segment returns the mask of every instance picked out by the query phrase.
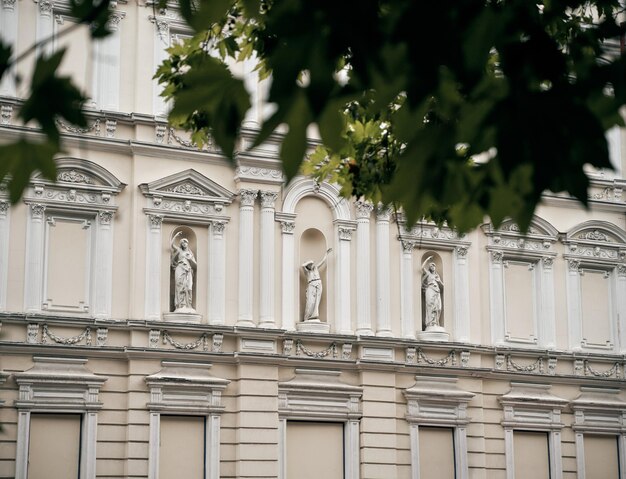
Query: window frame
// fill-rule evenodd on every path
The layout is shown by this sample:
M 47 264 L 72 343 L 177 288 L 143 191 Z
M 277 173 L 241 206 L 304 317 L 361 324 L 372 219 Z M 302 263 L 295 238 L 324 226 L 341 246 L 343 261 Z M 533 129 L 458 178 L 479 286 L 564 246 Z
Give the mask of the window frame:
M 563 473 L 561 443 L 561 431 L 565 425 L 561 422 L 561 411 L 569 402 L 550 393 L 551 385 L 546 384 L 511 382 L 511 391 L 498 399 L 503 408 L 504 417 L 502 423 L 505 439 L 506 479 L 515 479 L 514 444 L 514 431 L 548 432 L 548 451 L 550 474 L 551 479 L 562 479 Z
M 12 374 L 18 386 L 18 399 L 13 402 L 18 411 L 16 465 L 16 479 L 27 479 L 30 436 L 30 421 L 31 413 L 61 414 L 81 414 L 80 473 L 80 479 L 89 479 L 96 476 L 96 455 L 98 412 L 103 406 L 98 397 L 100 389 L 109 377 L 97 375 L 86 368 L 87 359 L 79 358 L 33 356 L 34 367 L 26 371 Z
M 419 441 L 419 426 L 449 428 L 453 429 L 453 442 L 456 479 L 469 479 L 467 435 L 467 427 L 470 422 L 467 412 L 468 404 L 476 394 L 457 388 L 458 378 L 416 375 L 416 384 L 402 392 L 407 400 L 407 412 L 405 417 L 410 427 L 411 479 L 427 479 L 420 476 Z
M 363 388 L 346 384 L 340 381 L 341 372 L 337 370 L 328 370 L 295 368 L 295 377 L 287 381 L 279 382 L 278 386 L 279 440 L 279 468 L 278 479 L 288 479 L 286 475 L 287 461 L 287 421 L 306 421 L 344 423 L 344 479 L 360 479 L 359 423 L 362 415 L 360 402 L 363 394 Z
M 205 479 L 220 479 L 220 421 L 224 408 L 221 404 L 221 394 L 231 381 L 209 375 L 210 363 L 185 362 L 164 360 L 160 371 L 144 378 L 150 391 L 150 400 L 146 405 L 150 413 L 148 467 L 148 479 L 159 479 L 160 431 L 160 414 L 171 416 L 205 416 Z

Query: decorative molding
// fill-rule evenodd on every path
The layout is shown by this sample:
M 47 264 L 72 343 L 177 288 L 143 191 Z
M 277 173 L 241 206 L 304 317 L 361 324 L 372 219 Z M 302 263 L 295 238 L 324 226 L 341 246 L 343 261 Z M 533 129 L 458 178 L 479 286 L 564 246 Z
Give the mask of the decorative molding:
M 91 328 L 87 327 L 79 334 L 75 336 L 69 337 L 64 337 L 58 336 L 51 332 L 48 327 L 47 324 L 43 324 L 42 329 L 41 343 L 46 344 L 48 339 L 58 344 L 67 345 L 74 345 L 84 340 L 86 346 L 92 346 Z
M 356 216 L 357 220 L 360 219 L 369 219 L 374 209 L 374 204 L 365 201 L 359 200 L 355 202 Z
M 238 193 L 240 200 L 240 207 L 249 207 L 254 206 L 255 201 L 258 195 L 258 191 L 254 190 L 244 189 L 240 189 Z
M 179 222 L 183 219 L 187 222 L 207 225 L 214 221 L 225 221 L 230 219 L 221 215 L 224 207 L 232 203 L 234 194 L 203 175 L 192 169 L 184 171 L 168 176 L 147 184 L 140 184 L 139 187 L 144 196 L 148 199 L 149 206 L 143 209 L 146 214 L 157 214 L 162 215 L 164 220 Z
M 278 197 L 278 193 L 273 191 L 260 191 L 259 194 L 261 202 L 261 208 L 275 209 L 275 203 Z
M 101 131 L 100 127 L 101 123 L 101 119 L 97 117 L 92 125 L 85 128 L 76 127 L 70 124 L 66 123 L 61 120 L 57 118 L 55 121 L 56 123 L 61 129 L 71 133 L 84 135 L 85 134 L 94 132 L 95 136 L 100 136 Z
M 103 407 L 99 399 L 99 392 L 107 377 L 95 374 L 86 368 L 87 359 L 43 357 L 33 357 L 34 367 L 24 372 L 16 372 L 13 376 L 19 388 L 18 397 L 14 404 L 18 411 L 17 442 L 15 469 L 15 478 L 26 478 L 28 474 L 28 455 L 31 411 L 47 413 L 76 413 L 82 415 L 81 426 L 81 449 L 79 469 L 80 477 L 96 477 L 96 451 L 97 411 Z
M 13 105 L 3 104 L 1 105 L 0 106 L 0 124 L 5 125 L 10 125 L 12 121 L 13 109 Z
M 163 219 L 163 215 L 153 214 L 149 214 L 148 217 L 149 222 L 151 230 L 152 229 L 160 229 L 162 226 Z
M 202 351 L 209 351 L 208 340 L 209 334 L 205 333 L 201 334 L 196 340 L 188 343 L 183 343 L 179 342 L 173 338 L 167 330 L 161 331 L 162 343 L 167 344 L 168 343 L 177 349 L 189 351 L 202 347 Z
M 240 166 L 235 169 L 235 181 L 248 181 L 256 183 L 275 184 L 282 184 L 284 181 L 284 176 L 281 170 L 261 167 L 247 166 Z
M 287 445 L 287 421 L 292 420 L 344 422 L 344 465 L 343 478 L 348 479 L 356 479 L 360 477 L 359 467 L 360 463 L 359 444 L 359 421 L 362 415 L 360 403 L 363 393 L 363 388 L 349 385 L 340 381 L 340 372 L 335 370 L 303 369 L 295 368 L 295 378 L 278 383 L 279 440 L 279 448 L 282 452 L 279 456 L 279 479 L 288 479 L 286 475 L 286 458 L 284 453 Z
M 296 356 L 303 354 L 309 357 L 320 359 L 332 355 L 333 358 L 337 358 L 337 343 L 333 342 L 325 349 L 316 352 L 309 349 L 304 345 L 302 341 L 298 339 L 296 342 Z
M 431 377 L 418 375 L 414 386 L 403 391 L 407 401 L 406 419 L 409 423 L 410 429 L 410 445 L 412 477 L 418 479 L 429 479 L 420 475 L 420 461 L 419 452 L 420 426 L 448 427 L 453 429 L 454 439 L 454 462 L 455 476 L 461 479 L 469 479 L 467 435 L 467 429 L 470 419 L 467 414 L 467 406 L 470 400 L 474 397 L 473 393 L 461 390 L 457 387 L 458 379 L 446 377 Z
M 293 350 L 293 346 L 294 342 L 293 339 L 284 339 L 283 342 L 282 350 L 282 354 L 286 356 L 291 356 Z
M 417 364 L 425 363 L 431 366 L 436 366 L 440 367 L 445 366 L 456 366 L 457 362 L 456 357 L 456 350 L 452 350 L 444 357 L 440 359 L 434 359 L 426 356 L 421 348 L 417 348 Z

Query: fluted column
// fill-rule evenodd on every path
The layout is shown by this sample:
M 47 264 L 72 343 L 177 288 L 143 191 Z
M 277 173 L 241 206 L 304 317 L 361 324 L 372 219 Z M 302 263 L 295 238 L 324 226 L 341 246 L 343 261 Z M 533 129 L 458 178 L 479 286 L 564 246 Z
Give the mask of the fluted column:
M 257 191 L 243 189 L 239 191 L 240 203 L 239 234 L 239 266 L 238 271 L 239 301 L 238 326 L 255 326 L 253 319 L 253 285 L 254 287 L 253 249 L 254 203 L 258 193 Z
M 95 105 L 98 109 L 105 110 L 112 110 L 117 111 L 119 106 L 120 65 L 121 49 L 120 21 L 126 16 L 124 12 L 113 11 L 107 24 L 111 32 L 109 36 L 99 40 L 94 43 L 95 54 L 93 84 L 93 92 Z
M 377 322 L 376 335 L 386 337 L 392 336 L 391 324 L 390 301 L 390 248 L 389 241 L 391 210 L 389 207 L 379 204 L 376 209 L 376 310 Z
M 25 274 L 24 297 L 24 308 L 25 312 L 33 312 L 40 311 L 42 306 L 42 286 L 44 270 L 44 249 L 45 227 L 45 205 L 35 203 L 29 205 L 29 216 L 27 225 L 26 242 L 26 257 Z
M 279 194 L 271 191 L 260 191 L 261 201 L 260 236 L 260 308 L 259 327 L 268 328 L 276 328 L 274 303 L 275 281 L 275 226 L 274 224 L 275 202 Z
M 415 327 L 414 304 L 413 298 L 414 294 L 413 269 L 413 250 L 416 242 L 402 239 L 401 241 L 403 250 L 401 261 L 401 320 L 402 336 L 406 338 L 415 338 Z
M 278 213 L 275 216 L 277 221 L 281 223 L 282 239 L 282 310 L 281 314 L 282 318 L 282 329 L 291 330 L 295 330 L 295 295 L 297 278 L 296 273 L 294 242 L 295 215 L 290 214 Z
M 163 215 L 149 214 L 147 217 L 146 254 L 145 302 L 144 311 L 145 318 L 149 320 L 156 320 L 160 319 L 161 313 L 161 268 L 162 246 L 162 225 Z
M 357 329 L 356 333 L 359 335 L 373 335 L 371 319 L 371 294 L 370 273 L 371 269 L 370 260 L 370 216 L 373 209 L 373 204 L 361 201 L 356 201 L 356 208 L 357 226 L 356 263 L 356 311 Z
M 225 250 L 224 239 L 225 221 L 213 221 L 210 227 L 209 242 L 210 240 L 209 277 L 208 293 L 209 303 L 209 316 L 208 320 L 209 324 L 220 325 L 225 323 L 225 290 L 226 286 L 225 267 Z
M 0 37 L 7 45 L 17 45 L 18 35 L 18 4 L 17 0 L 2 0 L 0 8 L 3 12 L 0 16 Z M 13 67 L 4 74 L 0 82 L 0 95 L 5 96 L 16 96 L 15 68 Z
M 355 227 L 339 224 L 337 229 L 338 233 L 337 272 L 336 294 L 335 298 L 336 308 L 336 317 L 335 322 L 338 334 L 353 334 L 351 323 L 351 309 L 350 305 L 351 293 L 350 268 L 350 241 Z

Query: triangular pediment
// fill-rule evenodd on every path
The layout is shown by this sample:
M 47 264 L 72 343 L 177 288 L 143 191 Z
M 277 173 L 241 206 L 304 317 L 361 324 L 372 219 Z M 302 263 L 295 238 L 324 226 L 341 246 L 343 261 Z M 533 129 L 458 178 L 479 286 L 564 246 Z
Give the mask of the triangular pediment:
M 208 201 L 211 202 L 218 201 L 221 203 L 230 203 L 235 194 L 233 193 L 212 180 L 193 169 L 190 169 L 156 180 L 150 183 L 140 185 L 141 191 L 146 195 L 153 196 L 174 197 Z

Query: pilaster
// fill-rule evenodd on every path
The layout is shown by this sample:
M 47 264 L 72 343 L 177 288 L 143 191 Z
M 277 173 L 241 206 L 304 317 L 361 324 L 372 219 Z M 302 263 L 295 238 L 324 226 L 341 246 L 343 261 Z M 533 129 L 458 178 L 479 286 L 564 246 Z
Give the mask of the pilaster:
M 355 228 L 353 222 L 337 220 L 335 221 L 337 232 L 338 242 L 337 265 L 337 275 L 335 303 L 335 317 L 336 331 L 340 334 L 353 334 L 351 323 L 351 306 L 350 308 L 351 292 L 350 244 L 352 237 L 352 233 Z
M 295 227 L 295 214 L 277 213 L 274 218 L 281 224 L 282 256 L 282 329 L 289 330 L 295 330 L 295 293 L 296 289 L 295 287 L 297 280 L 295 266 L 294 231 Z
M 213 221 L 210 227 L 209 242 L 209 282 L 208 286 L 209 310 L 209 324 L 220 325 L 225 323 L 226 284 L 225 251 L 224 233 L 226 221 Z
M 391 210 L 389 207 L 379 204 L 376 209 L 376 307 L 377 327 L 376 336 L 392 337 L 391 325 L 390 304 L 390 253 L 389 232 L 391 214 Z
M 150 214 L 146 216 L 147 231 L 146 232 L 146 258 L 145 301 L 144 314 L 146 319 L 151 320 L 156 320 L 160 319 L 161 313 L 161 266 L 162 250 L 162 226 L 163 216 L 156 214 Z
M 46 206 L 38 203 L 29 204 L 29 215 L 27 224 L 26 239 L 26 254 L 24 295 L 24 308 L 25 312 L 36 312 L 41 310 L 42 302 L 42 284 L 44 272 L 45 212 Z
M 240 206 L 239 231 L 239 250 L 238 287 L 239 309 L 237 325 L 253 327 L 255 325 L 253 321 L 253 289 L 254 285 L 253 268 L 253 237 L 254 215 L 254 204 L 258 194 L 257 191 L 243 189 L 239 191 Z
M 8 275 L 9 244 L 10 209 L 8 201 L 0 198 L 0 311 L 6 310 Z
M 413 250 L 415 246 L 415 242 L 410 240 L 400 239 L 402 246 L 402 252 L 400 272 L 401 276 L 400 278 L 401 288 L 400 294 L 401 296 L 401 333 L 403 338 L 415 338 L 414 294 L 413 269 Z
M 276 328 L 274 301 L 275 265 L 275 227 L 274 223 L 275 203 L 279 193 L 268 191 L 261 191 L 260 245 L 260 308 L 259 327 L 268 328 Z
M 371 310 L 371 294 L 370 273 L 371 269 L 370 260 L 370 216 L 373 209 L 373 205 L 369 203 L 357 200 L 356 205 L 357 228 L 356 261 L 356 300 L 357 334 L 362 335 L 372 335 Z

